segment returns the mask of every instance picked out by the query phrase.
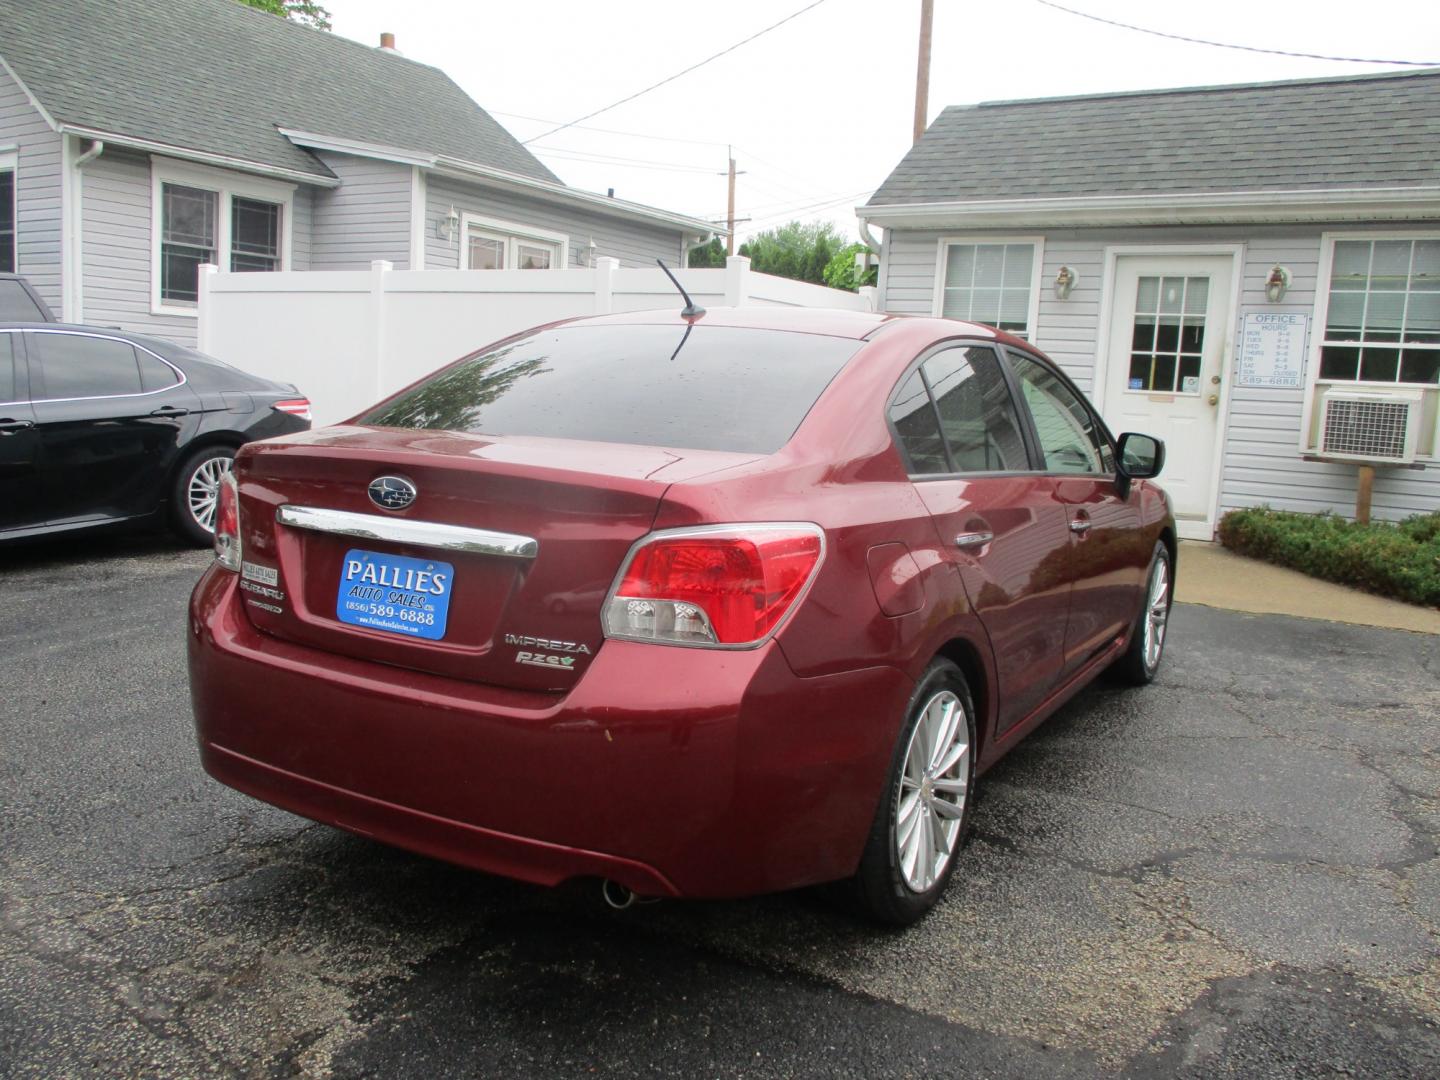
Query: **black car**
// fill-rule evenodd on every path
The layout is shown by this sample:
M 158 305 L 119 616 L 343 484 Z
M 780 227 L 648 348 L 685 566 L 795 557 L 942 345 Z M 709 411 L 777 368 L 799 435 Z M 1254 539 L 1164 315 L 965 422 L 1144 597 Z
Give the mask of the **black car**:
M 165 521 L 182 537 L 199 545 L 211 542 L 218 480 L 230 469 L 236 449 L 248 441 L 305 430 L 310 426 L 310 404 L 295 387 L 252 376 L 193 350 L 146 336 L 96 327 L 29 321 L 0 321 L 0 542 L 126 522 Z

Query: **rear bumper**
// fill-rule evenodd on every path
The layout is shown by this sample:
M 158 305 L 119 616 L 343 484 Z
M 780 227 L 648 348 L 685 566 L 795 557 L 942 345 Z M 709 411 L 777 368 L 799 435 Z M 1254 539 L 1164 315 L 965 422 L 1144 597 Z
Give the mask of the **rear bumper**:
M 192 695 L 202 762 L 211 776 L 245 793 L 320 821 L 464 866 L 545 885 L 581 876 L 609 877 L 643 895 L 729 897 L 795 887 L 847 876 L 859 862 L 911 682 L 897 669 L 880 667 L 805 680 L 794 675 L 774 641 L 752 652 L 724 652 L 609 641 L 599 649 L 571 692 L 560 696 L 505 690 L 342 657 L 274 639 L 255 630 L 243 610 L 235 575 L 215 567 L 202 578 L 192 598 L 188 633 Z

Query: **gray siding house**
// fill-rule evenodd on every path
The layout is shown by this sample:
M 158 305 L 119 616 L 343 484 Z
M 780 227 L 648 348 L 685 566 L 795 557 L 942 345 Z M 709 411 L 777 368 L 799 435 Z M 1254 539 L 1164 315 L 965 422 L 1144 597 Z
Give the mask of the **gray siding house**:
M 1114 430 L 1148 431 L 1167 440 L 1166 480 L 1185 536 L 1209 539 L 1225 509 L 1258 504 L 1310 512 L 1354 513 L 1360 465 L 1374 465 L 1373 514 L 1392 519 L 1440 507 L 1440 69 L 1412 73 L 991 103 L 945 109 L 859 213 L 863 229 L 882 226 L 880 302 L 887 311 L 974 319 L 1021 333 L 1058 361 L 1098 405 Z
M 626 265 L 682 264 L 687 249 L 714 232 L 704 221 L 568 187 L 438 69 L 277 18 L 229 0 L 113 0 L 101 5 L 60 0 L 0 0 L 0 271 L 22 272 L 64 320 L 118 326 L 194 344 L 198 268 L 208 262 L 230 271 L 363 269 L 382 258 L 402 269 L 560 268 L 591 265 L 601 255 Z

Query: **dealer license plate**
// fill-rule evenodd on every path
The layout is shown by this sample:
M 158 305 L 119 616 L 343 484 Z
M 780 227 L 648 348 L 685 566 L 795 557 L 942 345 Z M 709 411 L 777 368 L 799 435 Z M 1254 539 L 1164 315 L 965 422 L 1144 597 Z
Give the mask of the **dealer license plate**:
M 352 549 L 344 556 L 337 599 L 337 618 L 342 622 L 424 639 L 439 640 L 445 635 L 449 601 L 454 581 L 453 565 L 447 563 Z

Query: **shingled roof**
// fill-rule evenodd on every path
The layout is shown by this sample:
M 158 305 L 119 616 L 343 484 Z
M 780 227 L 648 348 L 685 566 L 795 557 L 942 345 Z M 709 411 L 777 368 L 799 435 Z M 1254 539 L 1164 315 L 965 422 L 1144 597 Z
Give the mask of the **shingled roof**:
M 986 200 L 1440 186 L 1440 68 L 1405 73 L 1015 101 L 946 108 L 870 199 L 869 207 Z
M 229 0 L 107 0 L 103 3 L 77 3 L 72 0 L 0 0 L 0 55 L 57 123 L 325 178 L 331 174 L 318 159 L 280 134 L 280 128 L 446 156 L 556 184 L 558 179 L 441 70 L 329 33 L 300 26 Z

